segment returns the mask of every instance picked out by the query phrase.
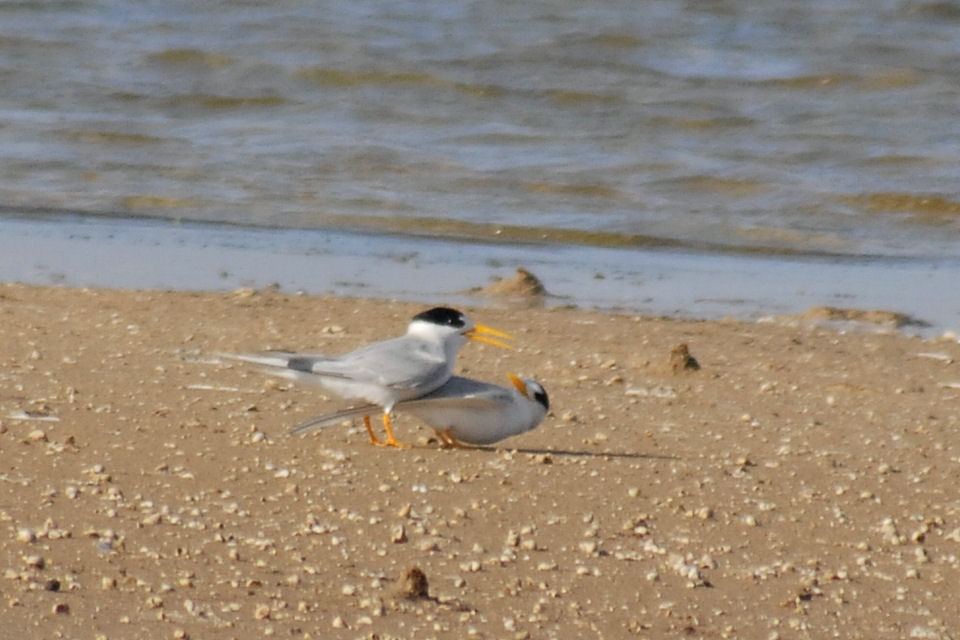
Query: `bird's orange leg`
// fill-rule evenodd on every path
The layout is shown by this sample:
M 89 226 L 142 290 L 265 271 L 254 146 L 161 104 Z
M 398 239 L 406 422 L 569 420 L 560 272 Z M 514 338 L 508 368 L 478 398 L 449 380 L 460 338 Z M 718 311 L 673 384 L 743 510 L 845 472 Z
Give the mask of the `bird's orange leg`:
M 449 448 L 454 446 L 446 431 L 442 431 L 438 429 L 434 429 L 435 433 L 441 444 L 441 448 Z
M 404 444 L 397 441 L 393 432 L 391 424 L 390 414 L 385 412 L 383 415 L 383 422 L 387 437 L 386 441 L 380 443 L 384 446 L 389 446 L 399 448 L 410 448 L 409 445 Z
M 452 432 L 452 428 L 448 428 L 443 431 L 435 429 L 436 434 L 441 441 L 443 448 L 451 448 L 470 449 L 475 447 L 459 442 L 453 435 Z
M 376 445 L 383 445 L 383 442 L 377 438 L 372 428 L 371 423 L 370 416 L 366 415 L 363 418 L 364 426 L 366 427 L 370 440 L 371 444 Z

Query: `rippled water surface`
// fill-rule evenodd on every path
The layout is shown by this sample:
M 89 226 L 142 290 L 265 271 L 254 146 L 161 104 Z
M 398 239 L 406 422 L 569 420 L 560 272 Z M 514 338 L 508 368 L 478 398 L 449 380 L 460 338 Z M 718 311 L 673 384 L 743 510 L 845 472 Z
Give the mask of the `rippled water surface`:
M 149 217 L 255 226 L 388 234 L 393 237 L 469 240 L 459 251 L 503 242 L 550 247 L 608 247 L 615 251 L 661 249 L 752 258 L 816 256 L 951 262 L 960 254 L 960 10 L 952 3 L 917 0 L 700 0 L 500 2 L 389 2 L 48 0 L 0 3 L 0 227 L 26 215 L 46 223 L 76 212 L 115 219 Z

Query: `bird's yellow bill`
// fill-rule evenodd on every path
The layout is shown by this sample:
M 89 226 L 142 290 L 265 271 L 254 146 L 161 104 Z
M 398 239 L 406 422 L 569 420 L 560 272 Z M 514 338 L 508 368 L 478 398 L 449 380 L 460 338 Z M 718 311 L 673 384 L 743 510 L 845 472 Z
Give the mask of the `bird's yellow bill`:
M 508 374 L 508 377 L 512 383 L 522 395 L 527 395 L 527 387 L 524 381 L 515 375 L 513 374 Z
M 465 334 L 469 339 L 507 349 L 513 349 L 512 346 L 496 338 L 512 339 L 511 335 L 495 329 L 481 325 L 477 325 Z

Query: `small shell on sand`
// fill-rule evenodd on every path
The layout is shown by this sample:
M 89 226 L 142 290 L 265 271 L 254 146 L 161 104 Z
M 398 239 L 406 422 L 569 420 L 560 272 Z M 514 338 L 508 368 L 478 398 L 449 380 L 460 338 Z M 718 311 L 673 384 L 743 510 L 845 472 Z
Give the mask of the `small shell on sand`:
M 46 563 L 43 557 L 36 554 L 31 555 L 23 556 L 22 560 L 24 564 L 28 567 L 38 569 L 42 569 L 45 567 Z
M 24 543 L 30 543 L 35 542 L 37 538 L 36 534 L 33 530 L 29 528 L 24 527 L 17 530 L 17 541 Z

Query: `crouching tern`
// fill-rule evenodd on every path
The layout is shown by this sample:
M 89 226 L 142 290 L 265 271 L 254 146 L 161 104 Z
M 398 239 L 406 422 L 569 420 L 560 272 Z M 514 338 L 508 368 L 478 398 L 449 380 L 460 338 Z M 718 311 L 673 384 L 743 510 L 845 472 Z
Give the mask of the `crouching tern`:
M 445 446 L 482 445 L 491 444 L 536 428 L 542 421 L 549 408 L 548 395 L 542 385 L 531 379 L 521 379 L 509 373 L 513 388 L 508 388 L 453 375 L 443 386 L 420 398 L 399 401 L 393 407 L 393 411 L 413 414 L 431 427 Z M 332 425 L 357 417 L 366 416 L 376 409 L 375 405 L 365 405 L 315 417 L 293 428 L 292 433 L 297 434 Z
M 345 354 L 337 356 L 313 353 L 267 352 L 260 354 L 222 354 L 226 357 L 263 366 L 268 373 L 303 383 L 318 385 L 341 397 L 363 400 L 382 409 L 386 441 L 377 439 L 370 424 L 369 411 L 364 420 L 371 442 L 383 446 L 404 447 L 395 437 L 391 425 L 391 414 L 398 403 L 424 396 L 444 385 L 451 378 L 457 354 L 469 339 L 508 349 L 513 347 L 497 338 L 510 339 L 510 334 L 475 323 L 464 313 L 447 307 L 435 307 L 413 317 L 404 335 L 372 343 Z

